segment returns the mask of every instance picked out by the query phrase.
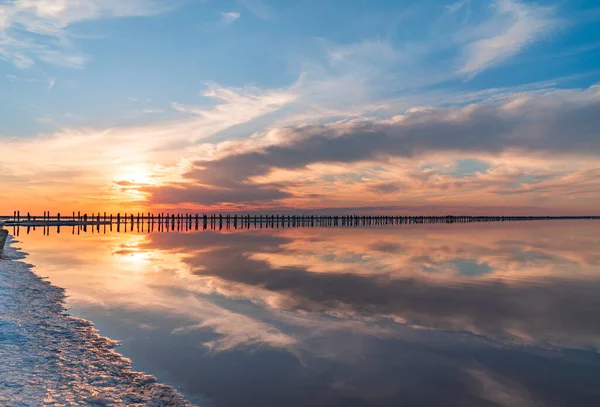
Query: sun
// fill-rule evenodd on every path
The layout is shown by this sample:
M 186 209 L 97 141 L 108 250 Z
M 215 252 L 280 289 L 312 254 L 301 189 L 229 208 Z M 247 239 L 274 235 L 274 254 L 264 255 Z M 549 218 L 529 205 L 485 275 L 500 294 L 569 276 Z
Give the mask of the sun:
M 126 179 L 127 180 L 132 182 L 136 184 L 147 184 L 151 183 L 152 180 L 148 172 L 142 171 L 136 171 L 138 172 L 133 172 L 129 174 L 125 177 Z
M 141 185 L 154 184 L 155 182 L 151 173 L 146 167 L 142 166 L 136 166 L 124 168 L 118 171 L 116 178 L 116 180 L 122 182 L 126 182 L 137 185 Z

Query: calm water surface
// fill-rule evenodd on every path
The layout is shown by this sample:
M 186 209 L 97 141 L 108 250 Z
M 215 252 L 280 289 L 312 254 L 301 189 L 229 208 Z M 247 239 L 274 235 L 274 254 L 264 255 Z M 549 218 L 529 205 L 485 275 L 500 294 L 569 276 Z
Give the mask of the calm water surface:
M 40 230 L 19 229 L 20 245 L 38 274 L 67 289 L 70 313 L 93 321 L 103 335 L 123 341 L 119 351 L 133 360 L 135 369 L 146 371 L 181 390 L 189 399 L 203 405 L 232 406 L 599 406 L 600 398 L 600 223 L 592 221 L 550 221 L 542 222 L 448 225 L 410 225 L 369 228 L 312 228 L 152 233 L 74 233 L 69 227 L 45 237 Z

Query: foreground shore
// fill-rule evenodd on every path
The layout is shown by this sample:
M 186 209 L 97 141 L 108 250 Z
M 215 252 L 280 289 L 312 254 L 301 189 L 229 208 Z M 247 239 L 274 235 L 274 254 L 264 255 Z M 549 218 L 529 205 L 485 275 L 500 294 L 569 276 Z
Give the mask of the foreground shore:
M 4 259 L 0 260 L 0 356 L 3 365 L 0 371 L 0 404 L 15 406 L 103 405 L 119 406 L 192 406 L 174 388 L 157 383 L 153 376 L 132 371 L 130 361 L 113 350 L 119 343 L 101 336 L 89 321 L 72 317 L 66 314 L 64 306 L 65 291 L 34 275 L 31 266 L 22 261 L 26 255 L 12 246 L 15 242 L 9 235 L 4 252 Z

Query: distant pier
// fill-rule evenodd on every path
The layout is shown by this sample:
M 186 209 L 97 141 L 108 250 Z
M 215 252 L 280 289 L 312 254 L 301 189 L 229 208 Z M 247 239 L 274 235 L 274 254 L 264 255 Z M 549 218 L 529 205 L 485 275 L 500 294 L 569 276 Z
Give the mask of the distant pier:
M 460 215 L 428 216 L 333 214 L 282 214 L 196 213 L 90 213 L 72 212 L 66 216 L 47 212 L 36 216 L 15 211 L 13 215 L 0 217 L 0 222 L 4 222 L 6 226 L 34 228 L 69 227 L 86 230 L 90 228 L 99 232 L 101 226 L 105 231 L 107 227 L 111 230 L 116 227 L 117 231 L 128 230 L 146 231 L 171 231 L 204 230 L 278 228 L 319 227 L 355 227 L 418 224 L 504 222 L 553 220 L 600 220 L 600 216 L 472 216 Z

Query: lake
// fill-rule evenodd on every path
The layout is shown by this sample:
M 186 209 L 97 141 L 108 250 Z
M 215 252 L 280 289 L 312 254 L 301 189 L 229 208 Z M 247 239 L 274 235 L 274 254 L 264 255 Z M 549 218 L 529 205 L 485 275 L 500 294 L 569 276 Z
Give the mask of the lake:
M 219 406 L 600 406 L 600 230 L 598 221 L 535 221 L 462 224 L 423 224 L 350 227 L 310 227 L 164 231 L 123 228 L 110 230 L 67 228 L 34 229 L 18 228 L 18 247 L 29 254 L 26 261 L 35 265 L 34 272 L 66 290 L 69 313 L 92 321 L 102 334 L 123 343 L 117 350 L 132 360 L 134 368 L 155 375 L 160 381 L 174 386 L 195 404 Z

